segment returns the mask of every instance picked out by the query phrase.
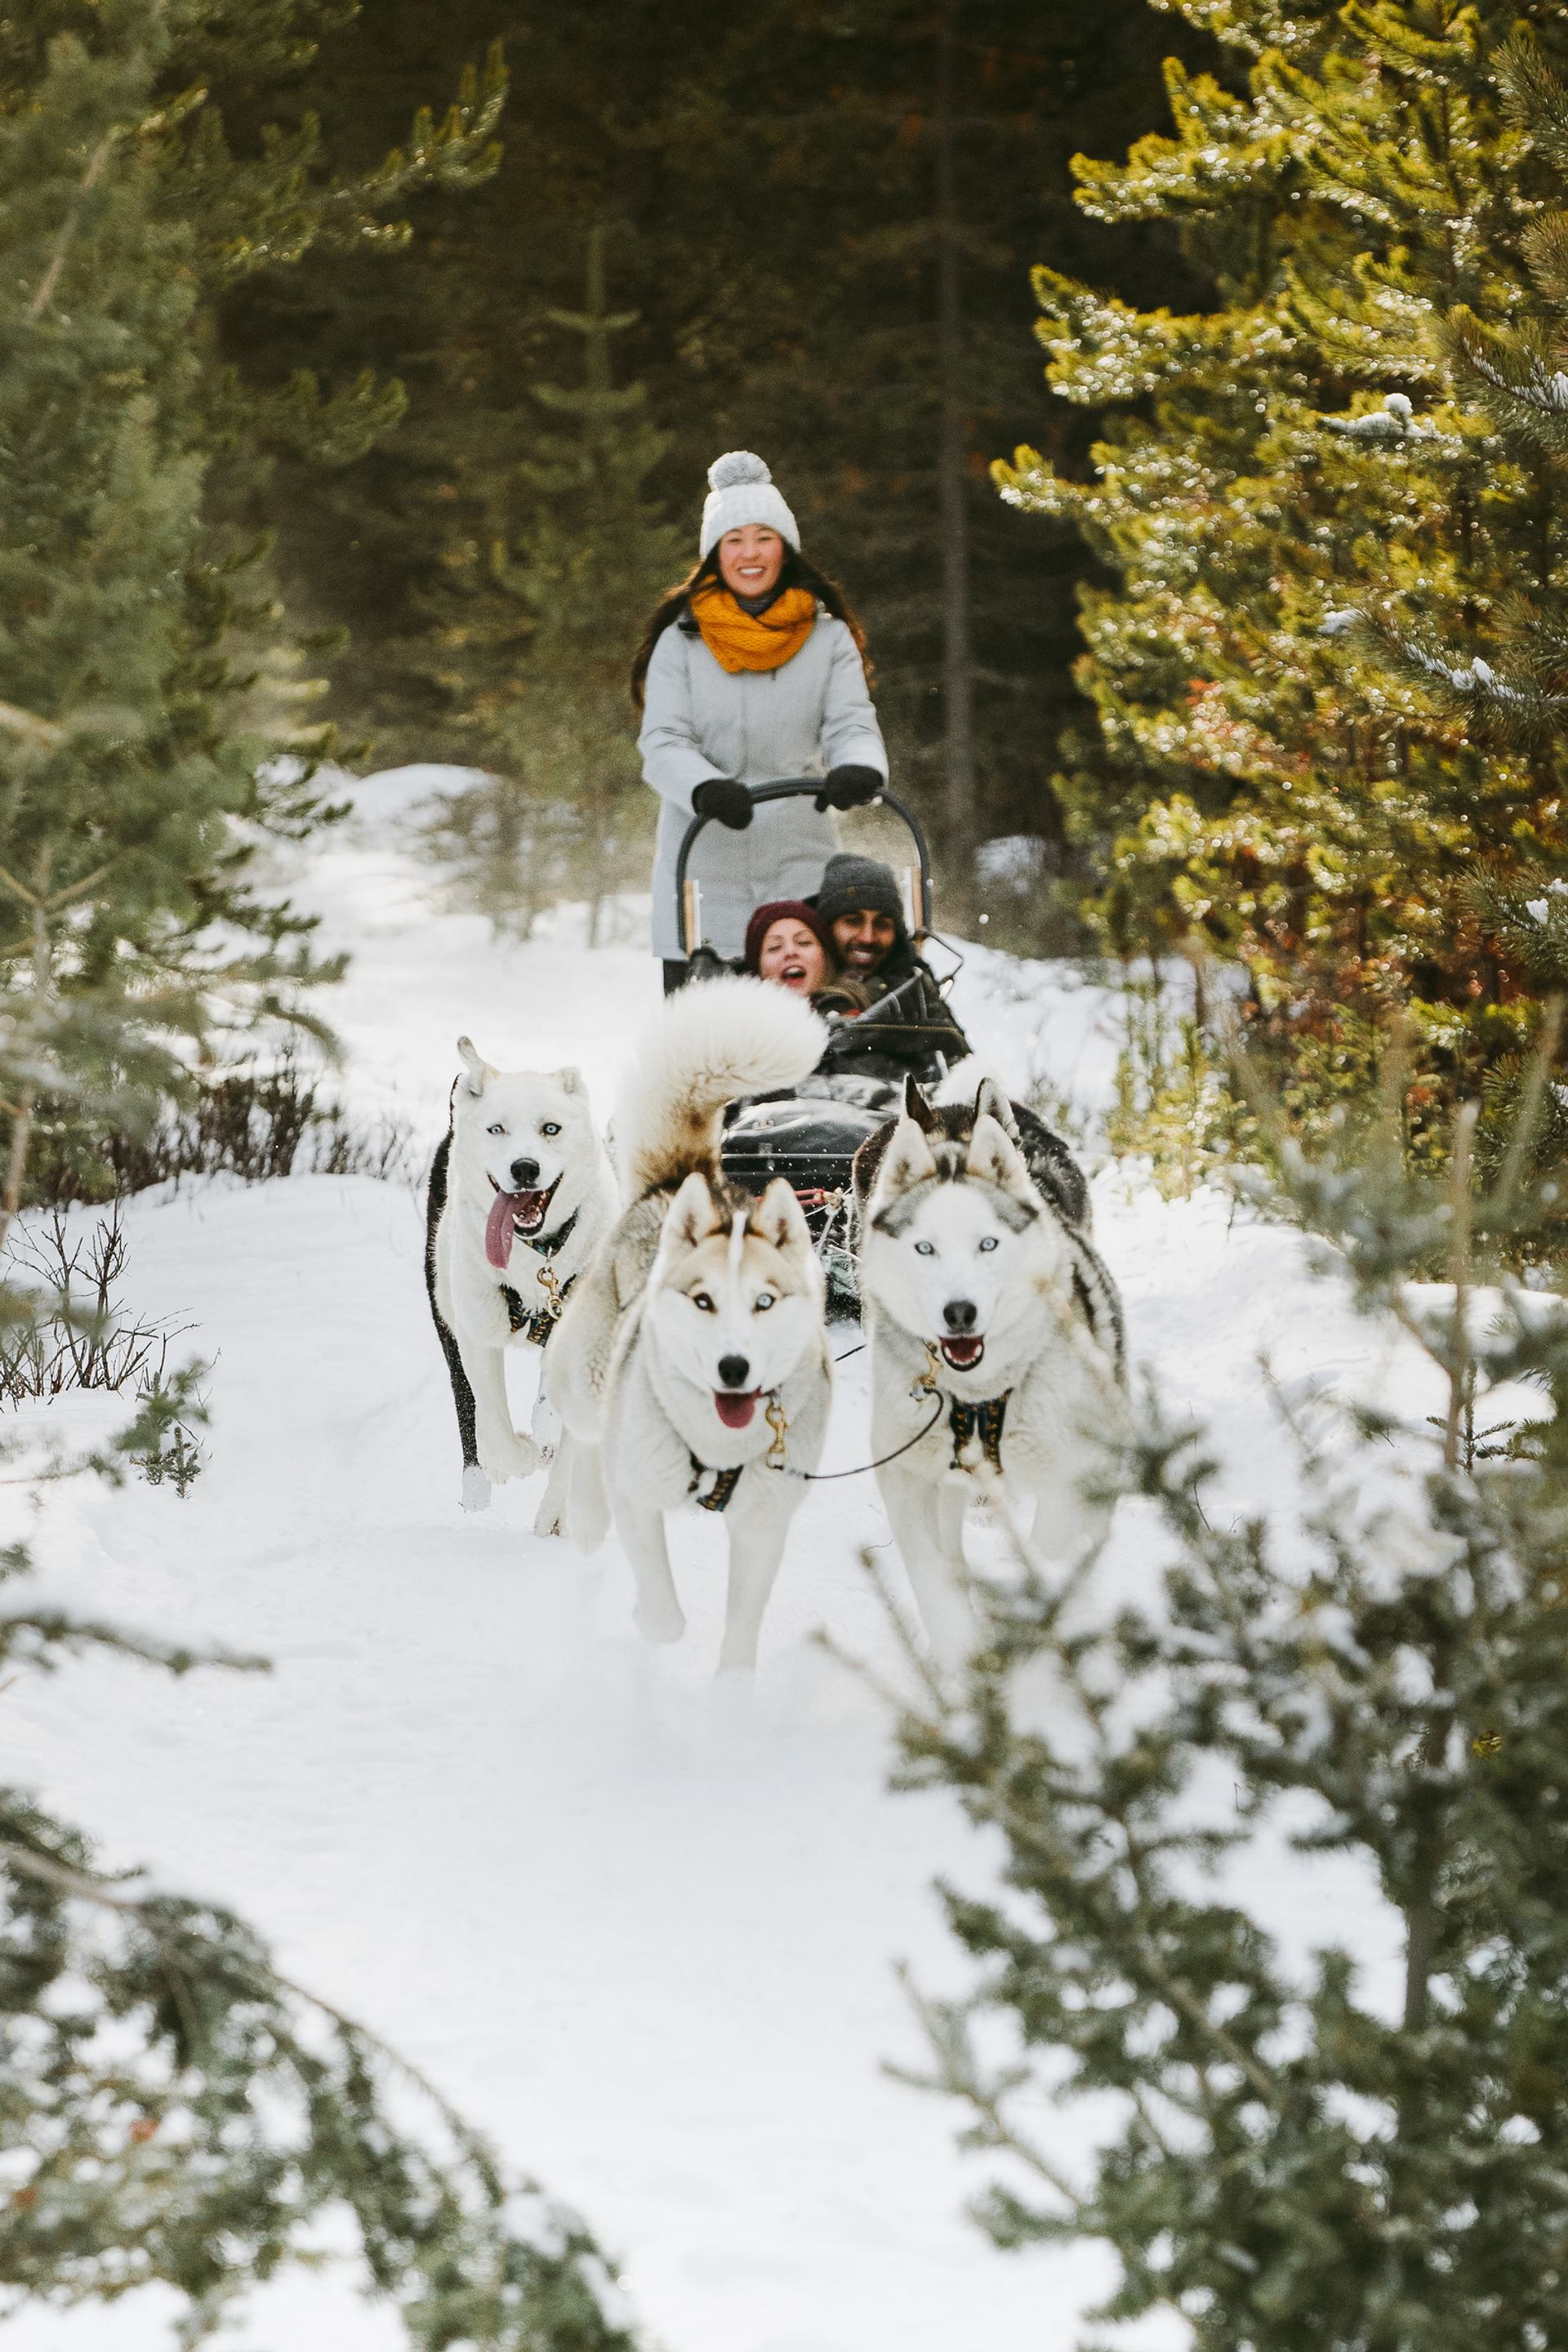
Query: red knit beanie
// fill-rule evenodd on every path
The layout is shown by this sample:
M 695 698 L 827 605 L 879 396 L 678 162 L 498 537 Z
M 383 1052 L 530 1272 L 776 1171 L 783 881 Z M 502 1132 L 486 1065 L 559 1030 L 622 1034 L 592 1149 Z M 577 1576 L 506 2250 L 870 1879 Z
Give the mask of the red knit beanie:
M 814 908 L 800 900 L 782 900 L 764 904 L 757 908 L 750 919 L 745 936 L 743 961 L 746 971 L 755 976 L 759 973 L 761 950 L 765 934 L 773 923 L 780 919 L 793 919 L 808 928 L 823 947 L 831 970 L 835 961 L 834 947 L 830 932 Z

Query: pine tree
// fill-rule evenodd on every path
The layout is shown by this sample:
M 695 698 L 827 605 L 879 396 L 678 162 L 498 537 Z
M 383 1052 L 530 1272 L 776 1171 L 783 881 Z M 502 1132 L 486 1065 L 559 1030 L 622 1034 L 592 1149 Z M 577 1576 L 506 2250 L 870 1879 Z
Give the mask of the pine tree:
M 1026 1569 L 984 1591 L 985 1646 L 956 1685 L 930 1675 L 901 1735 L 910 1782 L 953 1788 L 1001 1860 L 994 1882 L 942 1890 L 949 1923 L 973 1966 L 967 1999 L 921 2003 L 935 2063 L 927 2079 L 965 2110 L 968 2141 L 1000 2160 L 979 2217 L 1000 2245 L 1100 2240 L 1115 2257 L 1117 2279 L 1083 2341 L 1102 2347 L 1151 2312 L 1178 2319 L 1199 2352 L 1538 2352 L 1568 2340 L 1568 2188 L 1559 2158 L 1568 2120 L 1568 1631 L 1561 1536 L 1568 1497 L 1568 1312 L 1499 1273 L 1551 1204 L 1524 1183 L 1526 1125 L 1494 1184 L 1472 1190 L 1473 1104 L 1459 1114 L 1446 1181 L 1410 1176 L 1396 1116 L 1363 1160 L 1307 1160 L 1269 1117 L 1288 1182 L 1279 1205 L 1324 1246 L 1321 1271 L 1425 1360 L 1418 1404 L 1279 1394 L 1279 1432 L 1295 1468 L 1269 1515 L 1239 1518 L 1219 1495 L 1210 1435 L 1151 1395 L 1123 1473 L 1159 1517 L 1171 1565 L 1146 1600 L 1089 1563 L 1051 1583 Z M 1330 1946 L 1310 1913 L 1282 1939 L 1289 1852 L 1332 1855 L 1359 1891 L 1360 1951 Z M 1059 2158 L 1040 2104 L 1088 2104 L 1091 2149 Z M 1548 1412 L 1521 1423 L 1514 1382 L 1544 1388 Z
M 1559 574 L 1568 434 L 1568 213 L 1552 209 L 1531 220 L 1521 240 L 1534 294 L 1505 327 L 1489 326 L 1463 306 L 1446 320 L 1445 341 L 1461 390 L 1491 428 L 1481 444 L 1492 479 L 1516 467 L 1538 487 L 1544 553 L 1531 593 L 1516 587 L 1459 640 L 1446 640 L 1430 627 L 1414 631 L 1403 613 L 1375 608 L 1339 616 L 1366 658 L 1383 666 L 1392 684 L 1458 723 L 1482 750 L 1521 763 L 1544 782 L 1568 782 L 1568 604 Z M 1549 835 L 1493 859 L 1469 879 L 1462 901 L 1495 971 L 1500 996 L 1520 1007 L 1563 997 L 1568 986 L 1568 874 L 1561 838 Z M 1560 172 L 1568 157 L 1568 89 L 1531 38 L 1520 36 L 1500 53 L 1496 68 L 1509 118 L 1536 152 Z M 1523 1054 L 1504 1055 L 1489 1072 L 1479 1150 L 1496 1162 L 1520 1112 L 1527 1066 Z M 1560 1167 L 1568 1157 L 1568 1111 L 1555 1085 L 1541 1097 L 1533 1151 L 1542 1163 Z M 1554 1010 L 1547 1027 L 1561 1028 Z
M 0 435 L 12 453 L 0 570 L 6 616 L 0 656 L 6 714 L 0 797 L 0 886 L 8 907 L 1 944 L 10 1018 L 3 1064 L 11 1124 L 0 1234 L 18 1205 L 39 1091 L 68 1095 L 158 1064 L 157 1038 L 202 1026 L 205 989 L 285 977 L 272 959 L 193 958 L 191 937 L 207 911 L 203 897 L 232 846 L 231 822 L 258 803 L 252 774 L 260 745 L 226 733 L 214 709 L 227 682 L 219 644 L 226 583 L 200 570 L 203 474 L 192 228 L 164 212 L 160 163 L 184 126 L 158 102 L 171 48 L 162 9 L 130 6 L 95 41 L 67 31 L 6 59 L 15 101 L 0 119 L 0 186 L 7 227 Z
M 1075 520 L 1117 583 L 1084 596 L 1081 682 L 1095 703 L 1099 731 L 1070 745 L 1067 797 L 1110 872 L 1099 915 L 1112 941 L 1159 944 L 1196 933 L 1247 966 L 1258 1010 L 1311 1099 L 1365 1080 L 1391 1012 L 1409 1014 L 1425 1042 L 1414 1104 L 1441 1149 L 1441 1106 L 1528 1034 L 1532 1012 L 1513 1001 L 1472 918 L 1466 885 L 1478 861 L 1528 859 L 1558 842 L 1560 795 L 1548 764 L 1475 740 L 1458 711 L 1402 679 L 1349 622 L 1361 610 L 1405 633 L 1487 643 L 1508 596 L 1549 576 L 1562 514 L 1549 471 L 1504 453 L 1457 359 L 1449 324 L 1463 312 L 1486 331 L 1506 327 L 1528 297 L 1527 230 L 1552 176 L 1548 155 L 1509 119 L 1498 57 L 1519 13 L 1421 2 L 1325 11 L 1224 5 L 1191 13 L 1247 64 L 1244 95 L 1216 78 L 1168 69 L 1175 136 L 1143 141 L 1123 166 L 1080 163 L 1081 202 L 1100 217 L 1178 219 L 1190 257 L 1211 275 L 1216 307 L 1187 315 L 1137 311 L 1047 270 L 1037 277 L 1053 389 L 1071 402 L 1110 410 L 1089 483 L 1056 477 L 1025 450 L 998 476 L 1008 499 Z M 1529 11 L 1552 55 L 1562 30 L 1551 11 Z
M 279 436 L 327 451 L 363 445 L 395 411 L 395 390 L 362 383 L 326 400 L 309 381 L 257 395 L 222 362 L 215 315 L 224 289 L 247 273 L 287 264 L 321 236 L 368 244 L 404 234 L 381 215 L 425 180 L 484 168 L 490 118 L 477 102 L 358 184 L 326 175 L 312 127 L 232 148 L 208 84 L 299 66 L 310 33 L 342 13 L 310 0 L 203 8 L 131 0 L 103 12 L 61 2 L 0 26 L 0 244 L 8 263 L 0 300 L 0 444 L 6 451 L 0 557 L 0 971 L 7 1000 L 0 1080 L 8 1130 L 0 1201 L 0 1241 L 22 1198 L 41 1104 L 112 1128 L 182 1081 L 193 1048 L 233 1024 L 302 1013 L 300 990 L 323 973 L 289 908 L 256 899 L 245 870 L 257 832 L 299 832 L 321 814 L 309 777 L 322 733 L 302 725 L 298 657 L 254 557 L 224 511 L 220 467 L 255 474 Z
M 689 565 L 689 537 L 670 525 L 647 488 L 669 439 L 648 417 L 646 387 L 613 383 L 612 341 L 636 323 L 636 314 L 608 309 L 605 231 L 589 233 L 582 310 L 547 311 L 552 326 L 580 340 L 581 380 L 575 386 L 533 383 L 531 395 L 550 420 L 517 456 L 492 446 L 477 467 L 455 467 L 458 529 L 444 549 L 442 592 L 430 597 L 437 627 L 424 667 L 447 704 L 448 742 L 484 772 L 482 780 L 448 799 L 439 830 L 479 903 L 499 919 L 528 925 L 541 908 L 569 890 L 589 897 L 591 945 L 606 894 L 641 882 L 650 843 L 627 708 L 628 655 L 654 603 Z

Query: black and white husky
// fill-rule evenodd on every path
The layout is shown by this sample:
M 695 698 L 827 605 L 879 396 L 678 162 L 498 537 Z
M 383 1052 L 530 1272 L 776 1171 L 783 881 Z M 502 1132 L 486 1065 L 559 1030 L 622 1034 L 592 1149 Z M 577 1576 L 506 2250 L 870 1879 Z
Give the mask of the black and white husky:
M 732 1098 L 793 1086 L 817 1063 L 826 1033 L 802 999 L 759 980 L 731 978 L 692 984 L 666 1002 L 616 1109 L 612 1130 L 630 1202 L 605 1249 L 572 1297 L 553 1345 L 551 1394 L 574 1442 L 597 1446 L 616 1527 L 636 1576 L 637 1624 L 650 1642 L 676 1641 L 685 1626 L 668 1558 L 665 1517 L 688 1503 L 722 1516 L 729 1537 L 729 1588 L 721 1667 L 746 1669 L 754 1664 L 760 1625 L 803 1486 L 796 1474 L 815 1470 L 826 1435 L 831 1399 L 831 1367 L 825 1333 L 825 1280 L 795 1192 L 779 1178 L 758 1198 L 727 1184 L 719 1169 L 722 1110 Z
M 933 1108 L 911 1083 L 903 1116 L 869 1138 L 856 1158 L 862 1298 L 873 1363 L 873 1447 L 882 1495 L 932 1646 L 944 1660 L 963 1655 L 976 1633 L 963 1582 L 963 1522 L 968 1503 L 983 1491 L 997 1496 L 1030 1556 L 1073 1561 L 1103 1533 L 1107 1514 L 1091 1491 L 1104 1466 L 1103 1444 L 1121 1428 L 1124 1385 L 1122 1324 L 1117 1289 L 1089 1238 L 1083 1180 L 1053 1137 L 1052 1168 L 1032 1175 L 1006 1096 L 988 1078 L 967 1106 Z
M 457 1044 L 464 1069 L 453 1087 L 450 1127 L 435 1157 L 428 1188 L 426 1273 L 432 1313 L 450 1373 L 463 1456 L 462 1503 L 470 1510 L 487 1507 L 492 1483 L 530 1475 L 548 1460 L 552 1472 L 534 1527 L 539 1534 L 563 1532 L 571 1449 L 557 1445 L 546 1380 L 549 1343 L 573 1286 L 614 1223 L 617 1205 L 613 1177 L 580 1073 L 572 1067 L 547 1073 L 505 1073 L 486 1063 L 466 1036 Z M 505 1350 L 521 1343 L 544 1351 L 531 1436 L 514 1431 L 506 1390 Z

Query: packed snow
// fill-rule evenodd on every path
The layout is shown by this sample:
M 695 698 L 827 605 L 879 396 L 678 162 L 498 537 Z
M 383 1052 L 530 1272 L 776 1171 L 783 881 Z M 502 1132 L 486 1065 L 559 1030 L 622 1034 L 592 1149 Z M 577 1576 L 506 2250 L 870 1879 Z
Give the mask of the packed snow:
M 954 2147 L 955 2113 L 884 2071 L 921 2056 L 895 1962 L 939 1990 L 963 1982 L 931 1886 L 937 1875 L 980 1884 L 994 1855 L 947 1801 L 888 1794 L 889 1723 L 868 1685 L 812 1638 L 896 1673 L 896 1646 L 861 1554 L 903 1588 L 870 1477 L 812 1492 L 796 1519 L 752 1685 L 716 1685 L 723 1528 L 691 1515 L 672 1546 L 690 1630 L 676 1650 L 647 1651 L 630 1626 L 630 1577 L 613 1543 L 591 1561 L 529 1533 L 538 1485 L 503 1487 L 488 1515 L 463 1515 L 453 1410 L 422 1286 L 423 1205 L 414 1182 L 309 1177 L 251 1189 L 220 1181 L 131 1204 L 129 1303 L 193 1326 L 186 1346 L 211 1360 L 209 1464 L 193 1490 L 56 1488 L 31 1517 L 13 1499 L 53 1590 L 124 1622 L 270 1657 L 266 1677 L 207 1672 L 176 1684 L 124 1661 L 93 1660 L 5 1692 L 13 1773 L 100 1837 L 101 1856 L 228 1899 L 271 1937 L 281 1966 L 397 2044 L 492 2136 L 512 2166 L 582 2209 L 611 2253 L 652 2339 L 682 2352 L 1063 2352 L 1109 2270 L 1094 2250 L 1004 2257 L 963 2217 L 987 2167 Z M 558 908 L 522 943 L 447 908 L 405 825 L 432 773 L 415 770 L 358 787 L 356 815 L 295 878 L 353 965 L 330 1012 L 345 1050 L 341 1087 L 359 1113 L 406 1121 L 417 1160 L 441 1130 L 460 1030 L 502 1066 L 581 1066 L 602 1111 L 657 989 L 634 906 L 621 909 L 623 938 L 589 952 L 582 908 Z M 1170 1204 L 1110 1167 L 1095 1179 L 1100 1246 L 1125 1291 L 1133 1358 L 1216 1426 L 1237 1504 L 1270 1500 L 1280 1452 L 1259 1370 L 1368 1385 L 1388 1379 L 1387 1340 L 1307 1274 L 1299 1243 L 1210 1193 Z M 1092 1125 L 1115 1065 L 1114 1007 L 1089 979 L 970 950 L 955 1000 L 979 1046 L 1016 1087 L 1047 1085 Z M 253 2352 L 371 2352 L 401 2340 L 392 2316 L 315 2273 L 258 2296 L 233 2339 Z M 121 2306 L 13 2321 L 15 2352 L 134 2352 L 168 2342 L 168 2301 L 152 2294 Z M 1278 1888 L 1277 1925 L 1300 1941 L 1353 1940 L 1380 1960 L 1352 1874 L 1303 1863 Z M 866 1460 L 866 1359 L 842 1363 L 828 1468 Z M 1105 1572 L 1147 1578 L 1158 1549 L 1151 1523 L 1125 1507 Z M 1069 2164 L 1086 2124 L 1046 2114 L 1041 2127 Z M 514 1400 L 523 1420 L 533 1371 L 518 1360 Z

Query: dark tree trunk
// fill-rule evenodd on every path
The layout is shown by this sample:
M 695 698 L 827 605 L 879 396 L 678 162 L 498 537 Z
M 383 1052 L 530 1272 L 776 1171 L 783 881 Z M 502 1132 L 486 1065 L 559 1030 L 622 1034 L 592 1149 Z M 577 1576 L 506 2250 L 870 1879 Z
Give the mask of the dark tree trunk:
M 944 801 L 945 828 L 954 850 L 971 849 L 977 826 L 970 598 L 969 473 L 964 404 L 960 230 L 956 184 L 956 128 L 954 115 L 954 57 L 962 0 L 943 0 L 938 29 L 935 133 L 940 408 L 938 464 L 942 626 L 942 688 L 946 777 Z

